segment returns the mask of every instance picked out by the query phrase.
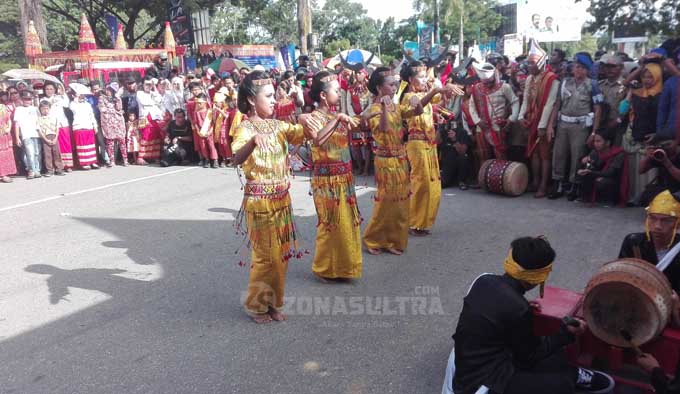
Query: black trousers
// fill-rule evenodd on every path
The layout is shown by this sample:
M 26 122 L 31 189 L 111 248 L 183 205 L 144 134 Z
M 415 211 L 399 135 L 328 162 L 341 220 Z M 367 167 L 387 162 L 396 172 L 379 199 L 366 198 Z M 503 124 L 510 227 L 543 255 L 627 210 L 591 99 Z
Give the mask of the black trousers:
M 469 176 L 471 164 L 469 154 L 459 154 L 453 146 L 443 145 L 440 152 L 441 156 L 440 166 L 442 187 L 444 188 L 456 185 L 460 182 L 466 182 Z
M 502 394 L 573 394 L 575 391 L 575 385 L 577 374 L 577 368 L 568 364 L 564 352 L 561 351 L 541 361 L 529 369 L 523 369 L 517 368 L 505 390 Z
M 583 201 L 589 202 L 594 189 L 597 202 L 602 202 L 615 204 L 619 202 L 619 184 L 616 179 L 610 178 L 602 178 L 598 180 L 596 177 L 590 176 L 583 177 L 580 177 L 581 181 L 581 190 Z
M 179 141 L 177 145 L 164 145 L 162 153 L 162 160 L 166 162 L 169 165 L 173 165 L 180 164 L 184 160 L 189 160 L 193 159 L 194 147 L 193 143 Z

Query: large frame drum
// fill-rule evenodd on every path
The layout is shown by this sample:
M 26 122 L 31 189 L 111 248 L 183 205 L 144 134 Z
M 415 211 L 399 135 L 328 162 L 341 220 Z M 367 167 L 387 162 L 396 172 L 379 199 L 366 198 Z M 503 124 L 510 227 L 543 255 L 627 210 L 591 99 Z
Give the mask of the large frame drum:
M 605 264 L 589 282 L 584 295 L 583 311 L 590 330 L 598 338 L 612 345 L 623 347 L 631 347 L 631 343 L 637 346 L 642 345 L 658 336 L 668 324 L 673 306 L 671 286 L 665 275 L 648 262 L 636 259 L 621 259 Z M 631 336 L 631 341 L 624 338 L 623 330 Z
M 518 196 L 524 193 L 527 189 L 529 178 L 529 174 L 527 166 L 522 163 L 496 159 L 492 159 L 484 162 L 481 167 L 478 176 L 478 180 L 480 187 L 489 192 L 511 196 Z

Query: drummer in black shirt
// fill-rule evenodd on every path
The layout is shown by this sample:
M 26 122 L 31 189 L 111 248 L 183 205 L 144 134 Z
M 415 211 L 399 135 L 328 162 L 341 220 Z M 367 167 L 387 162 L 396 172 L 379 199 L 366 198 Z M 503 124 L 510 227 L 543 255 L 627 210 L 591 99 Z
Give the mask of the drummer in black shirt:
M 626 236 L 621 246 L 619 258 L 636 258 L 644 260 L 652 264 L 657 265 L 663 257 L 667 255 L 680 240 L 677 231 L 680 220 L 680 193 L 672 194 L 667 189 L 656 196 L 647 209 L 647 214 L 645 224 L 645 233 L 633 233 Z M 680 252 L 673 259 L 671 263 L 663 272 L 669 280 L 674 291 L 680 292 Z
M 467 294 L 454 336 L 455 344 L 455 371 L 453 381 L 453 393 L 458 394 L 473 394 L 479 392 L 488 392 L 496 394 L 570 394 L 578 390 L 590 393 L 610 393 L 614 386 L 614 381 L 606 374 L 568 365 L 562 349 L 586 330 L 586 323 L 579 319 L 574 319 L 575 326 L 563 324 L 558 332 L 550 336 L 536 336 L 533 332 L 533 307 L 524 296 L 527 291 L 545 283 L 552 268 L 555 252 L 544 238 L 524 237 L 512 242 L 510 251 L 504 263 L 505 275 L 484 274 L 476 279 Z
M 175 164 L 186 164 L 193 155 L 194 151 L 194 147 L 192 129 L 190 123 L 186 118 L 186 114 L 184 110 L 177 108 L 174 113 L 174 120 L 169 123 L 167 127 L 167 136 L 166 136 L 162 155 L 163 157 L 160 163 L 161 166 L 166 167 Z

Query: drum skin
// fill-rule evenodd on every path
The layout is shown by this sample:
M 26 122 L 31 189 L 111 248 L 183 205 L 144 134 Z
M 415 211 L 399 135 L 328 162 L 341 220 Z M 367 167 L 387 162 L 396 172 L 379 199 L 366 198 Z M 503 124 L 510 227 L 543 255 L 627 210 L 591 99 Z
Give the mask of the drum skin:
M 483 162 L 478 175 L 478 180 L 480 187 L 489 192 L 511 196 L 518 196 L 522 194 L 526 191 L 528 185 L 529 175 L 528 168 L 523 163 L 494 159 Z
M 631 347 L 631 342 L 637 346 L 643 345 L 661 334 L 669 322 L 673 305 L 671 285 L 663 273 L 656 269 L 654 265 L 640 259 L 620 259 L 605 264 L 589 282 L 585 291 L 583 305 L 584 317 L 591 332 L 598 338 L 611 345 L 622 347 Z M 633 337 L 630 342 L 623 337 L 621 330 L 627 331 Z

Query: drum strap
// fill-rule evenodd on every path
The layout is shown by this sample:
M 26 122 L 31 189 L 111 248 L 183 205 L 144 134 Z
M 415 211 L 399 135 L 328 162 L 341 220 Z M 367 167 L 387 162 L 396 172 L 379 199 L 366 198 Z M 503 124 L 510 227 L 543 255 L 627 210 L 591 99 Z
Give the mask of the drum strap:
M 661 260 L 656 266 L 658 270 L 663 272 L 674 260 L 676 256 L 680 253 L 680 242 L 678 242 Z
M 641 254 L 641 252 L 639 246 L 635 245 L 634 247 L 633 245 L 633 254 L 636 259 L 642 259 Z

